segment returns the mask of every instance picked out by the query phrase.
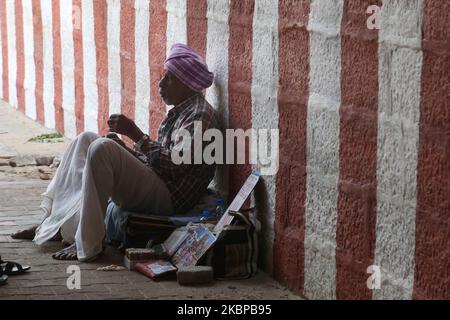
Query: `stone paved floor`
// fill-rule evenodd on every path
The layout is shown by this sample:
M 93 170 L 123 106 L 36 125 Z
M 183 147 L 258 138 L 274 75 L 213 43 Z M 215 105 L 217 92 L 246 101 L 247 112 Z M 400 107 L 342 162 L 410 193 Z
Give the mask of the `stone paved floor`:
M 109 247 L 99 260 L 92 263 L 64 262 L 53 260 L 50 255 L 61 248 L 61 244 L 57 242 L 50 243 L 42 247 L 38 247 L 31 242 L 14 240 L 8 235 L 17 230 L 31 226 L 39 221 L 41 214 L 39 210 L 40 196 L 49 182 L 0 172 L 0 254 L 4 260 L 12 260 L 31 266 L 31 272 L 18 276 L 10 276 L 7 285 L 0 287 L 0 299 L 179 299 L 300 299 L 288 290 L 284 288 L 267 275 L 261 272 L 252 279 L 237 281 L 217 281 L 210 285 L 197 287 L 187 287 L 179 286 L 176 281 L 155 282 L 136 272 L 127 271 L 107 272 L 96 271 L 97 267 L 113 264 L 122 264 L 122 256 L 115 248 Z M 66 273 L 68 265 L 79 264 L 81 271 L 81 290 L 69 290 L 65 284 L 70 274 Z

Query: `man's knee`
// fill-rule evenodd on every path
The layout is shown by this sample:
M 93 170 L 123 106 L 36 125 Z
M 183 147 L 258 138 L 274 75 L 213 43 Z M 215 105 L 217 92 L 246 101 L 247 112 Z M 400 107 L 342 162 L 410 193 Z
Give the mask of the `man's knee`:
M 90 143 L 91 142 L 99 138 L 99 135 L 93 132 L 88 132 L 88 131 L 80 134 L 77 138 L 78 139 L 83 142 L 86 141 Z
M 108 158 L 111 159 L 112 157 L 112 152 L 116 146 L 116 143 L 110 139 L 106 138 L 98 138 L 90 144 L 88 151 L 88 159 L 91 160 L 104 158 Z

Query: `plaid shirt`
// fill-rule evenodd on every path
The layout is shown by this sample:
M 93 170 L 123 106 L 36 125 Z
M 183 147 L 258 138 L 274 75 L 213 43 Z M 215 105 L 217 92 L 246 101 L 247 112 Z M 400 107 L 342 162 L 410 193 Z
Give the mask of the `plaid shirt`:
M 155 171 L 165 183 L 171 194 L 171 198 L 175 213 L 180 214 L 184 213 L 193 207 L 205 193 L 208 186 L 215 174 L 215 164 L 210 165 L 203 163 L 203 150 L 207 144 L 202 143 L 198 146 L 194 145 L 194 125 L 201 123 L 202 128 L 200 142 L 206 129 L 219 128 L 215 111 L 204 98 L 202 94 L 198 93 L 170 110 L 161 124 L 159 129 L 157 141 L 150 140 L 146 149 L 148 150 L 145 154 L 146 159 L 145 163 Z M 181 157 L 182 153 L 178 152 L 178 147 L 191 152 L 191 160 L 190 164 L 183 163 L 179 164 L 173 163 L 171 153 L 175 146 L 177 154 Z M 175 133 L 182 129 L 187 130 L 190 134 L 191 139 L 184 139 Z M 201 164 L 194 164 L 194 156 L 197 152 L 197 158 L 201 152 Z M 171 138 L 174 132 L 174 139 Z

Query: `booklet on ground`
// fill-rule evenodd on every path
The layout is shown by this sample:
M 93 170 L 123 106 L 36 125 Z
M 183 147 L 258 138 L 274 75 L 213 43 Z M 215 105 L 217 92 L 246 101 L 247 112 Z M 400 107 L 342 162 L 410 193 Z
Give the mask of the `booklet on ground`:
M 208 250 L 212 246 L 216 240 L 216 238 L 212 232 L 208 228 L 208 227 L 202 224 L 197 224 L 193 228 L 189 228 L 188 236 L 187 237 L 172 257 L 171 262 L 177 266 L 195 266 L 197 263 Z
M 169 261 L 163 260 L 150 260 L 135 264 L 135 270 L 136 270 L 150 278 L 156 280 L 164 278 L 169 276 L 175 273 L 178 269 Z

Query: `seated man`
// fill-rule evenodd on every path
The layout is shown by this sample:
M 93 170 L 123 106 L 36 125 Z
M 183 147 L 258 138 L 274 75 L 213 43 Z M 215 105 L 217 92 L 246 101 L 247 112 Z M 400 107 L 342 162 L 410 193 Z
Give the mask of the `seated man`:
M 178 164 L 173 163 L 171 154 L 173 150 L 197 152 L 202 152 L 204 145 L 194 144 L 194 125 L 202 124 L 202 131 L 218 127 L 217 117 L 214 110 L 204 98 L 201 92 L 212 84 L 214 76 L 209 70 L 203 59 L 190 48 L 181 44 L 177 44 L 172 47 L 168 58 L 165 63 L 165 73 L 159 84 L 161 97 L 167 105 L 175 106 L 168 112 L 159 129 L 158 140 L 154 142 L 138 128 L 134 122 L 123 115 L 112 115 L 108 121 L 111 133 L 105 139 L 94 133 L 85 132 L 73 140 L 65 154 L 54 178 L 43 195 L 44 199 L 41 206 L 45 213 L 41 224 L 37 227 L 15 234 L 14 238 L 34 238 L 35 243 L 42 244 L 61 234 L 62 238 L 71 245 L 53 255 L 55 259 L 89 261 L 94 259 L 103 249 L 105 230 L 104 218 L 109 198 L 128 211 L 147 212 L 158 215 L 182 214 L 194 206 L 205 192 L 215 173 L 215 165 L 182 163 Z M 135 150 L 128 149 L 125 144 L 115 133 L 127 136 L 135 142 Z M 186 132 L 190 133 L 191 140 L 185 138 Z M 176 132 L 184 132 L 182 140 Z

